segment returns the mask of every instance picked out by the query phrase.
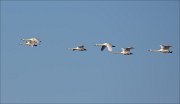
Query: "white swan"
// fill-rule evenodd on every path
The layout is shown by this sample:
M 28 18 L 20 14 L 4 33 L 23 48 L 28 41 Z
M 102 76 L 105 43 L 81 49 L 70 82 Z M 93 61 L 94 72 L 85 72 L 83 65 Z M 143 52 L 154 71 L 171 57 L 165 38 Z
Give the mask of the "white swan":
M 174 52 L 170 50 L 170 47 L 173 47 L 169 45 L 160 45 L 160 49 L 158 50 L 151 50 L 153 49 L 147 50 L 151 52 L 157 52 L 166 53 L 170 53 Z
M 26 39 L 20 39 L 24 41 L 24 43 L 20 43 L 20 44 L 29 46 L 33 47 L 39 45 L 41 41 L 39 39 L 35 38 L 30 38 Z
M 69 50 L 76 51 L 86 51 L 88 50 L 84 48 L 84 45 L 80 45 L 82 46 L 78 46 L 74 48 L 68 48 Z
M 105 43 L 101 44 L 95 44 L 95 46 L 101 46 L 101 51 L 103 51 L 107 46 L 108 51 L 111 52 L 112 52 L 112 47 L 116 47 L 115 46 L 109 43 Z
M 129 55 L 134 54 L 129 51 L 132 49 L 134 49 L 134 47 L 129 47 L 125 48 L 120 48 L 123 50 L 120 52 L 112 52 L 110 53 L 117 54 Z

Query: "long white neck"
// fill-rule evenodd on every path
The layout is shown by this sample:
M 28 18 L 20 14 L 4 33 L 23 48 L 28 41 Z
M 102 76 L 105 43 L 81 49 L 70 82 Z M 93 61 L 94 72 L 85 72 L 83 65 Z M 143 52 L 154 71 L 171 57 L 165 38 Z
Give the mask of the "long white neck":
M 110 52 L 113 54 L 124 54 L 121 52 Z
M 95 44 L 95 46 L 102 46 L 104 44 Z
M 152 49 L 148 50 L 148 51 L 153 52 L 160 52 L 160 50 L 150 50 Z

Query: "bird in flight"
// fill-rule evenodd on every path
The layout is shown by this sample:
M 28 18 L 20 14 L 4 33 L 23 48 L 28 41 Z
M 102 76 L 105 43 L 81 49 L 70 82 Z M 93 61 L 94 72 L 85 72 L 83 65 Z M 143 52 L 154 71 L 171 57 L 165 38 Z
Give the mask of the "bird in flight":
M 101 51 L 103 51 L 107 46 L 108 51 L 111 52 L 112 52 L 112 47 L 116 47 L 115 46 L 109 43 L 104 43 L 100 44 L 95 44 L 95 46 L 101 46 Z
M 120 48 L 123 50 L 120 52 L 112 52 L 110 53 L 117 54 L 130 55 L 134 54 L 129 51 L 132 49 L 134 49 L 134 47 L 128 47 L 126 48 Z
M 78 46 L 74 48 L 69 48 L 69 50 L 76 51 L 86 51 L 88 50 L 84 48 L 84 45 L 79 45 L 81 46 Z
M 170 47 L 173 47 L 169 45 L 160 45 L 160 49 L 156 50 L 153 50 L 151 49 L 147 51 L 152 52 L 156 52 L 167 53 L 171 53 L 174 52 L 170 50 Z
M 20 39 L 24 41 L 24 43 L 20 43 L 21 45 L 25 45 L 33 47 L 39 45 L 41 41 L 39 39 L 35 38 L 29 38 L 25 39 Z

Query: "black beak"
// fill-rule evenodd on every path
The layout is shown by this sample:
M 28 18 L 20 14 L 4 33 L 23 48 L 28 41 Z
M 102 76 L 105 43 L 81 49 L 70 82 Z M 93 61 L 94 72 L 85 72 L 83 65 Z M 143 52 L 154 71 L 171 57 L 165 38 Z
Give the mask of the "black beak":
M 115 47 L 117 46 L 113 46 L 111 47 Z

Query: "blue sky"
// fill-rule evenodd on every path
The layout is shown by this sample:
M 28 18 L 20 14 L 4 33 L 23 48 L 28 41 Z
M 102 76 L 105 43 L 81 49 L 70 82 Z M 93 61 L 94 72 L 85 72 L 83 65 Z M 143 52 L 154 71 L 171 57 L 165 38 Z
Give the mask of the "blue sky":
M 179 103 L 179 21 L 179 1 L 172 1 L 167 1 L 1 1 L 1 102 L 4 103 L 10 102 L 15 103 L 21 103 L 25 102 L 32 103 L 113 103 Z M 136 48 L 132 51 L 135 54 L 128 56 L 111 54 L 106 50 L 100 53 L 100 47 L 93 46 L 94 44 L 108 42 L 116 46 L 112 51 L 119 51 L 123 47 L 132 46 Z M 42 44 L 33 48 L 20 45 L 21 38 L 29 38 L 36 37 L 42 39 Z M 165 44 L 172 45 L 173 54 L 150 53 L 146 51 L 149 49 L 158 49 L 160 44 Z M 68 48 L 77 46 L 82 44 L 86 46 L 88 52 L 75 52 L 68 50 Z

